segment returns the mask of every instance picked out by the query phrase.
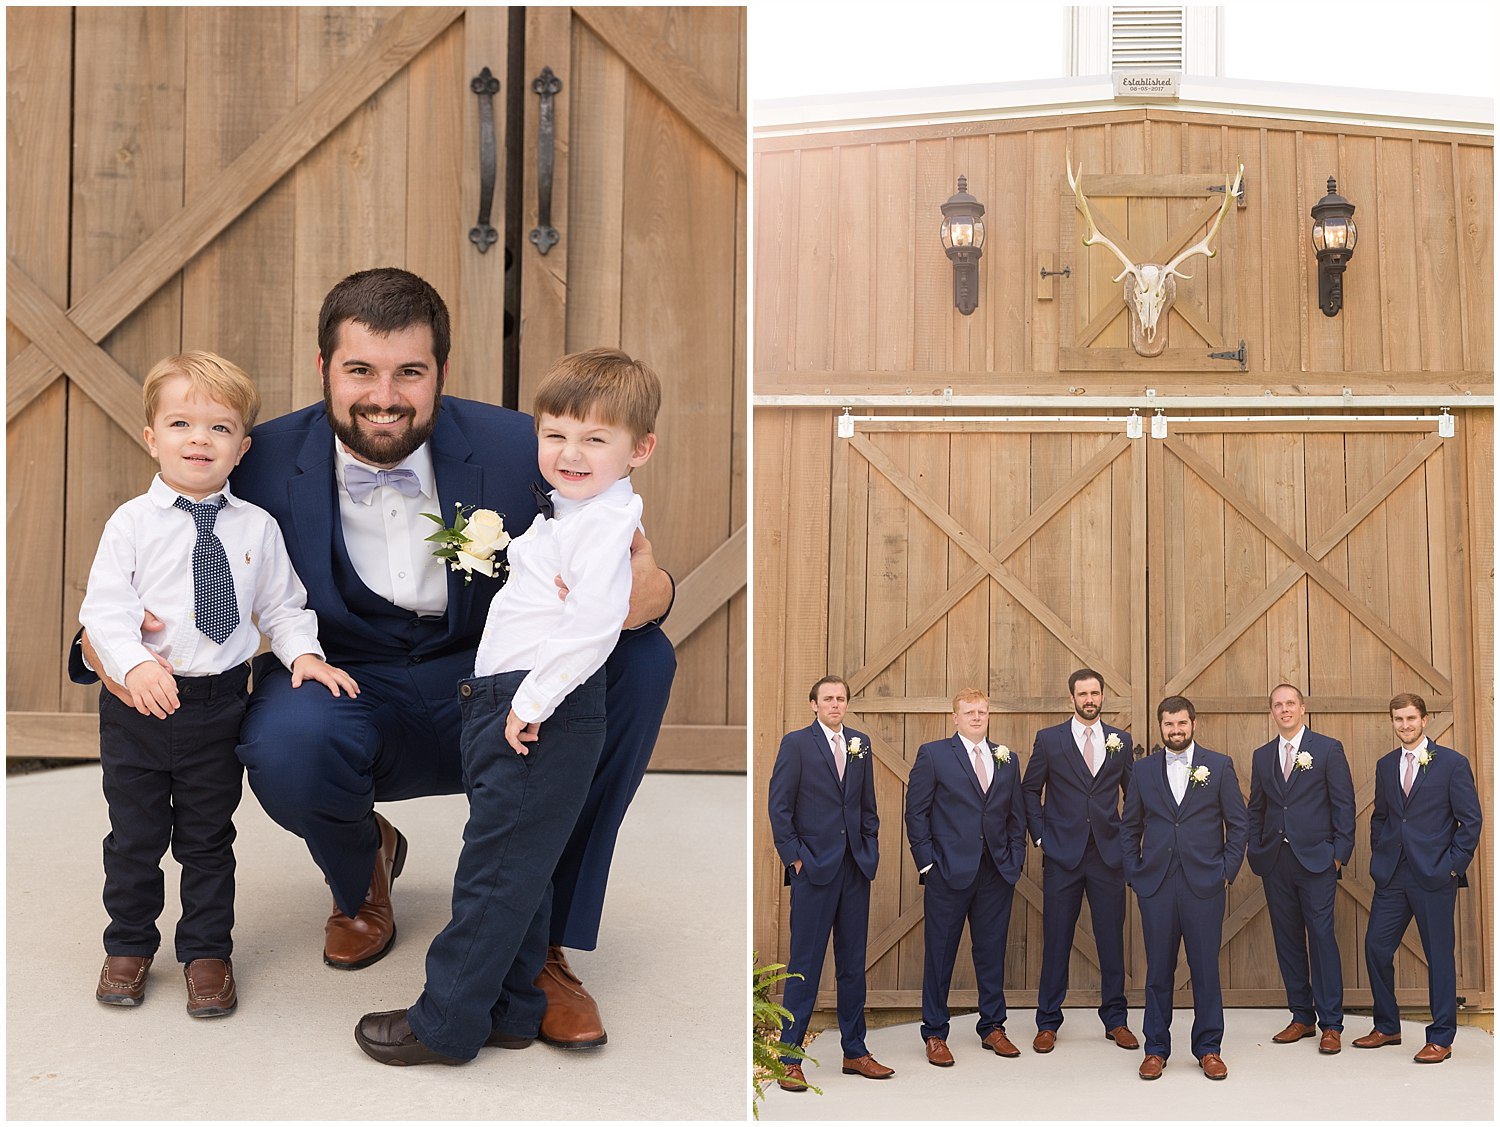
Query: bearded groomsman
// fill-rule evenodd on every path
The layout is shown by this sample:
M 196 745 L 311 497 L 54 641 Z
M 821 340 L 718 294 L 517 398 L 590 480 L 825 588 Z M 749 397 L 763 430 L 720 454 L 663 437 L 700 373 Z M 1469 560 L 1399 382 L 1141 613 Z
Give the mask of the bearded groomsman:
M 1278 963 L 1292 1017 L 1289 1025 L 1271 1038 L 1275 1044 L 1289 1044 L 1315 1036 L 1321 1027 L 1320 1054 L 1338 1054 L 1343 1024 L 1341 963 L 1334 925 L 1335 885 L 1353 852 L 1354 794 L 1349 766 L 1341 742 L 1311 731 L 1305 726 L 1305 701 L 1299 688 L 1283 683 L 1272 689 L 1268 704 L 1279 736 L 1253 751 L 1249 815 L 1248 861 L 1253 872 L 1262 878 Z
M 791 886 L 790 941 L 786 970 L 801 977 L 787 978 L 783 1002 L 792 1017 L 783 1024 L 781 1042 L 800 1047 L 812 1013 L 831 932 L 833 943 L 843 1073 L 874 1079 L 888 1079 L 895 1071 L 876 1061 L 865 1046 L 866 957 L 870 889 L 878 864 L 878 823 L 869 737 L 842 724 L 850 694 L 845 680 L 830 674 L 814 684 L 808 696 L 816 719 L 809 727 L 788 733 L 781 741 L 769 785 L 769 812 L 775 846 L 785 865 L 785 883 Z M 785 1091 L 805 1091 L 808 1086 L 798 1057 L 782 1057 L 786 1074 L 778 1083 Z
M 1207 1078 L 1222 1081 L 1229 1073 L 1220 1054 L 1224 1023 L 1219 964 L 1226 891 L 1242 865 L 1246 840 L 1246 808 L 1231 758 L 1195 744 L 1195 707 L 1186 697 L 1170 696 L 1158 704 L 1157 715 L 1164 746 L 1134 764 L 1127 791 L 1121 834 L 1124 875 L 1137 895 L 1147 966 L 1144 1022 L 1145 1056 L 1138 1072 L 1143 1081 L 1159 1079 L 1170 1056 L 1172 1003 L 1179 947 L 1185 947 L 1191 975 L 1194 1007 L 1191 1048 Z
M 1052 1052 L 1063 1016 L 1073 938 L 1085 894 L 1088 900 L 1100 972 L 1101 1001 L 1098 1011 L 1107 1038 L 1129 1051 L 1140 1047 L 1127 1025 L 1123 934 L 1126 886 L 1120 860 L 1120 801 L 1127 788 L 1132 749 L 1130 734 L 1100 721 L 1104 692 L 1103 676 L 1088 668 L 1071 673 L 1068 682 L 1074 713 L 1070 720 L 1037 732 L 1023 782 L 1029 835 L 1043 853 L 1043 947 L 1033 1050 L 1039 1053 Z
M 1365 952 L 1374 1003 L 1374 1030 L 1352 1043 L 1359 1049 L 1401 1044 L 1400 1019 L 1394 984 L 1394 954 L 1411 920 L 1415 917 L 1428 970 L 1429 1006 L 1433 1019 L 1426 1029 L 1426 1044 L 1413 1057 L 1419 1063 L 1440 1063 L 1450 1057 L 1457 1024 L 1454 914 L 1458 887 L 1468 886 L 1465 873 L 1479 841 L 1482 817 L 1471 765 L 1462 754 L 1426 739 L 1428 712 L 1424 699 L 1406 692 L 1390 700 L 1390 715 L 1400 746 L 1376 762 L 1374 809 L 1370 823 L 1371 853 L 1369 872 L 1376 885 L 1367 926 Z
M 983 1047 L 1003 1057 L 1017 1057 L 1020 1053 L 1005 1035 L 1004 955 L 1015 884 L 1025 859 L 1025 815 L 1019 758 L 1006 747 L 988 742 L 989 701 L 985 693 L 973 688 L 960 691 L 953 700 L 954 736 L 921 745 L 910 772 L 905 819 L 910 848 L 925 890 L 923 997 L 921 1031 L 929 1064 L 947 1067 L 955 1062 L 947 1043 L 949 1028 L 948 993 L 965 919 L 969 924 L 979 1003 L 977 1031 Z

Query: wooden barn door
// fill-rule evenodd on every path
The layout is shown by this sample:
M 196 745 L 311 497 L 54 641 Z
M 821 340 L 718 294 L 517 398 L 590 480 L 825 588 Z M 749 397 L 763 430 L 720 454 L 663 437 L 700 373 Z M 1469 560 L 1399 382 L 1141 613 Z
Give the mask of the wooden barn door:
M 1195 701 L 1198 737 L 1207 746 L 1233 755 L 1243 788 L 1248 792 L 1251 750 L 1272 736 L 1264 689 L 1284 679 L 1307 690 L 1308 726 L 1343 741 L 1356 787 L 1356 849 L 1340 885 L 1336 911 L 1347 1005 L 1371 1004 L 1362 946 L 1373 888 L 1368 872 L 1375 761 L 1394 746 L 1387 704 L 1397 691 L 1419 692 L 1433 714 L 1428 736 L 1463 751 L 1479 767 L 1473 720 L 1475 677 L 1466 657 L 1471 651 L 1459 439 L 1440 439 L 1429 422 L 1228 422 L 1204 418 L 1173 424 L 1170 436 L 1149 449 L 1150 679 L 1153 696 L 1180 693 Z M 1246 868 L 1231 890 L 1224 934 L 1224 994 L 1229 1005 L 1284 1005 L 1261 883 Z M 1459 992 L 1474 998 L 1488 991 L 1485 966 L 1488 864 L 1481 855 L 1458 902 Z M 1426 1005 L 1426 970 L 1414 927 L 1397 957 L 1398 996 L 1404 1004 Z
M 143 488 L 154 468 L 140 442 L 139 382 L 154 361 L 181 348 L 211 347 L 246 367 L 262 388 L 264 419 L 318 400 L 316 311 L 327 288 L 354 269 L 396 263 L 422 274 L 444 294 L 454 318 L 451 394 L 524 406 L 530 385 L 505 387 L 506 332 L 521 333 L 523 370 L 530 381 L 564 348 L 613 343 L 650 357 L 673 390 L 660 430 L 671 437 L 646 484 L 657 556 L 682 584 L 671 627 L 692 671 L 679 689 L 655 765 L 743 770 L 744 707 L 742 442 L 744 199 L 743 13 L 737 9 L 531 9 L 513 26 L 507 8 L 78 8 L 8 8 L 7 210 L 8 754 L 94 755 L 95 693 L 67 683 L 62 665 L 100 530 L 110 511 Z M 543 258 L 525 237 L 538 223 L 540 98 L 527 92 L 518 188 L 507 193 L 505 87 L 494 98 L 495 172 L 490 218 L 503 241 L 483 254 L 469 238 L 481 208 L 481 104 L 470 84 L 486 67 L 505 84 L 517 35 L 525 64 L 560 76 L 551 211 L 562 240 Z M 521 245 L 505 247 L 505 218 L 519 208 Z M 675 480 L 695 483 L 695 505 L 674 505 Z M 507 273 L 521 305 L 507 314 Z

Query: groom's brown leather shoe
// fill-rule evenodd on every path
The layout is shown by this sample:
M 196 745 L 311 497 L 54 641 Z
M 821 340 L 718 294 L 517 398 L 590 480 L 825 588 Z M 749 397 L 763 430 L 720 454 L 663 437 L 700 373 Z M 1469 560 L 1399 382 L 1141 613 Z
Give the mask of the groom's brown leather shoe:
M 853 1074 L 872 1079 L 885 1079 L 894 1075 L 894 1070 L 881 1064 L 868 1053 L 858 1058 L 842 1058 L 842 1073 L 847 1074 Z
M 1141 1079 L 1150 1081 L 1158 1079 L 1162 1076 L 1166 1062 L 1162 1056 L 1151 1054 L 1145 1056 L 1138 1070 L 1138 1074 Z
M 1005 1058 L 1014 1058 L 1020 1056 L 1020 1052 L 1008 1038 L 1002 1029 L 994 1029 L 981 1040 L 981 1046 Z
M 1354 1047 L 1363 1049 L 1383 1047 L 1389 1045 L 1401 1045 L 1401 1033 L 1389 1034 L 1373 1029 L 1370 1033 L 1353 1041 Z
M 1317 1035 L 1317 1027 L 1313 1025 L 1303 1024 L 1294 1020 L 1286 1028 L 1271 1037 L 1272 1042 L 1276 1044 L 1290 1044 Z
M 359 969 L 377 962 L 389 952 L 396 935 L 390 891 L 394 880 L 401 873 L 407 853 L 407 840 L 378 812 L 374 816 L 380 837 L 371 882 L 366 898 L 357 915 L 351 918 L 345 915 L 336 904 L 326 923 L 324 961 L 330 967 L 348 970 Z
M 785 1091 L 794 1092 L 803 1092 L 809 1090 L 803 1070 L 800 1065 L 792 1064 L 785 1067 L 785 1075 L 778 1082 L 778 1086 Z
M 357 1023 L 354 1036 L 359 1047 L 368 1055 L 381 1063 L 401 1066 L 431 1064 L 460 1065 L 468 1062 L 440 1054 L 422 1045 L 411 1028 L 407 1016 L 406 1009 L 365 1014 Z
M 96 991 L 96 999 L 103 1004 L 123 1006 L 136 1006 L 141 1004 L 144 998 L 146 977 L 154 956 L 107 956 L 101 969 Z
M 1452 1052 L 1451 1046 L 1445 1046 L 1432 1043 L 1426 1043 L 1423 1048 L 1416 1053 L 1413 1059 L 1419 1063 L 1441 1063 L 1450 1057 Z
M 549 946 L 543 970 L 534 982 L 546 995 L 547 1008 L 541 1022 L 539 1038 L 547 1043 L 564 1049 L 577 1049 L 601 1046 L 608 1041 L 597 1004 L 571 969 L 561 946 Z

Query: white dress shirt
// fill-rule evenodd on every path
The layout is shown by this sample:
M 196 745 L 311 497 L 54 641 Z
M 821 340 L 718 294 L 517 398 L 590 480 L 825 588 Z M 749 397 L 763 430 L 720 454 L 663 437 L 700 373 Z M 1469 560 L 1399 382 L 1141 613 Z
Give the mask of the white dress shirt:
M 1292 749 L 1293 772 L 1295 772 L 1295 759 L 1300 750 L 1300 744 L 1306 729 L 1305 725 L 1300 725 L 1296 733 L 1289 739 L 1280 735 L 1278 729 L 1277 744 L 1277 771 L 1284 774 L 1284 764 L 1286 756 L 1286 744 L 1291 743 Z
M 197 532 L 192 515 L 173 506 L 179 494 L 156 475 L 148 492 L 127 502 L 114 512 L 104 528 L 79 615 L 107 675 L 120 683 L 129 670 L 158 654 L 169 661 L 176 676 L 206 676 L 225 672 L 254 656 L 264 632 L 278 658 L 288 667 L 302 654 L 324 655 L 318 643 L 316 614 L 306 607 L 306 592 L 289 560 L 279 528 L 268 512 L 233 495 L 227 483 L 221 491 L 228 502 L 218 513 L 213 531 L 223 544 L 233 577 L 240 623 L 222 645 L 212 642 L 195 624 L 192 554 Z M 163 630 L 143 636 L 142 621 L 147 608 L 166 624 Z
M 1092 773 L 1096 778 L 1106 755 L 1104 744 L 1105 736 L 1102 721 L 1096 719 L 1092 726 L 1093 732 L 1093 750 L 1094 761 L 1091 765 Z M 1090 726 L 1081 722 L 1075 714 L 1071 722 L 1073 738 L 1082 758 L 1084 748 L 1084 731 Z
M 451 525 L 455 513 L 443 510 L 437 492 L 430 448 L 426 442 L 395 467 L 414 471 L 422 492 L 410 498 L 391 485 L 377 485 L 365 500 L 354 502 L 345 485 L 345 474 L 350 464 L 361 464 L 335 439 L 335 469 L 340 517 L 346 546 L 356 574 L 374 594 L 421 616 L 442 616 L 447 610 L 447 580 L 444 561 L 432 555 L 433 545 L 425 540 L 439 528 L 422 514 L 428 513 L 442 517 L 444 525 Z
M 631 586 L 630 543 L 640 524 L 642 504 L 625 477 L 594 498 L 577 502 L 550 492 L 556 515 L 550 519 L 539 515 L 525 533 L 511 541 L 507 553 L 511 573 L 491 605 L 476 657 L 475 676 L 520 670 L 529 671 L 514 695 L 512 708 L 525 723 L 544 722 L 564 698 L 601 668 L 616 644 L 628 612 Z M 566 600 L 559 600 L 554 578 L 560 574 L 568 588 Z
M 972 769 L 974 762 L 974 752 L 976 745 L 980 748 L 979 761 L 983 770 L 986 790 L 993 781 L 995 763 L 986 741 L 981 741 L 978 745 L 959 733 L 960 739 L 964 747 Z
M 816 721 L 824 736 L 830 753 L 837 762 L 841 755 L 847 757 L 847 743 L 846 741 L 842 754 L 835 742 L 835 737 L 846 740 L 841 729 L 837 732 L 824 725 L 820 719 Z M 848 764 L 835 762 L 835 769 L 841 780 L 843 776 L 843 770 Z
M 1168 763 L 1167 768 L 1168 780 L 1176 803 L 1180 805 L 1185 795 L 1188 784 L 1188 779 L 1193 763 L 1195 741 L 1188 744 L 1183 753 L 1187 755 L 1186 764 L 1178 763 Z M 1174 754 L 1170 748 L 1165 748 L 1164 754 Z

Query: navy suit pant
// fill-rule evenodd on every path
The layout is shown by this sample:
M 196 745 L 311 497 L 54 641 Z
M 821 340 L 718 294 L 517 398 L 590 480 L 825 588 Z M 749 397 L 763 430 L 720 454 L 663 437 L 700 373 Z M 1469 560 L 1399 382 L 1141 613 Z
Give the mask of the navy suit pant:
M 927 873 L 925 883 L 924 958 L 921 1037 L 925 1040 L 935 1036 L 947 1040 L 949 1029 L 948 997 L 957 953 L 966 919 L 969 925 L 979 1004 L 977 1032 L 981 1040 L 995 1029 L 1003 1030 L 1007 1014 L 1004 992 L 1004 967 L 1006 943 L 1015 886 L 1004 879 L 986 850 L 982 855 L 976 879 L 964 889 L 947 886 L 936 865 Z
M 1057 1030 L 1064 1021 L 1062 1008 L 1068 987 L 1071 948 L 1085 893 L 1088 898 L 1092 928 L 1100 969 L 1101 1004 L 1097 1010 L 1106 1032 L 1127 1024 L 1123 935 L 1125 908 L 1125 887 L 1122 869 L 1107 865 L 1091 836 L 1079 865 L 1069 870 L 1044 854 L 1043 883 L 1043 949 L 1036 1020 L 1038 1030 Z
M 1191 979 L 1194 1007 L 1191 1046 L 1194 1058 L 1221 1051 L 1224 1022 L 1219 966 L 1225 898 L 1222 887 L 1212 896 L 1200 899 L 1190 888 L 1179 865 L 1174 864 L 1155 894 L 1138 896 L 1147 967 L 1143 1028 L 1145 1054 L 1170 1058 L 1173 997 L 1179 950 L 1185 948 Z
M 551 907 L 551 875 L 575 822 L 603 745 L 605 726 L 604 674 L 602 670 L 567 696 L 540 728 L 539 736 L 523 757 L 503 739 L 511 700 L 525 672 L 508 672 L 465 681 L 459 691 L 463 713 L 462 770 L 470 807 L 453 887 L 451 919 L 427 949 L 425 990 L 408 1012 L 408 1020 L 423 1045 L 450 1057 L 472 1060 L 493 1031 L 512 1037 L 535 1037 L 546 1008 L 545 994 L 533 983 L 544 966 Z
M 1275 949 L 1292 1019 L 1300 1024 L 1338 1030 L 1343 1028 L 1343 992 L 1340 956 L 1335 932 L 1334 913 L 1337 879 L 1333 866 L 1321 873 L 1308 872 L 1284 842 L 1271 869 L 1263 878 Z
M 803 977 L 786 979 L 783 1004 L 792 1017 L 783 1020 L 781 1042 L 800 1047 L 812 1014 L 831 933 L 833 940 L 838 1020 L 844 1058 L 854 1059 L 868 1054 L 865 1042 L 866 961 L 870 889 L 871 883 L 846 849 L 839 874 L 826 885 L 814 885 L 808 880 L 806 867 L 791 876 L 790 941 L 786 970 Z M 794 1057 L 782 1057 L 787 1064 L 801 1063 Z
M 303 838 L 313 859 L 327 878 L 340 911 L 356 915 L 370 885 L 378 839 L 373 803 L 462 791 L 458 683 L 473 674 L 474 651 L 462 650 L 437 657 L 340 662 L 361 687 L 359 697 L 335 696 L 312 682 L 293 690 L 287 670 L 269 654 L 255 662 L 255 684 L 237 750 L 255 795 L 274 822 Z M 676 664 L 672 646 L 658 628 L 624 633 L 605 667 L 608 728 L 605 747 L 576 824 L 557 864 L 549 941 L 578 950 L 595 948 L 611 860 L 621 822 L 646 770 L 665 709 Z
M 179 709 L 163 719 L 140 714 L 101 687 L 99 712 L 100 758 L 111 829 L 103 844 L 104 905 L 111 920 L 103 936 L 106 953 L 115 956 L 148 956 L 156 954 L 161 939 L 156 923 L 164 907 L 164 879 L 159 863 L 168 846 L 181 866 L 180 892 L 182 911 L 174 936 L 177 961 L 231 957 L 235 885 L 234 828 L 232 818 L 242 795 L 242 770 L 234 752 L 246 700 L 247 670 L 242 666 L 219 676 L 178 678 Z
M 1426 1042 L 1450 1047 L 1457 1029 L 1455 930 L 1456 884 L 1433 892 L 1421 886 L 1404 858 L 1398 864 L 1388 885 L 1375 887 L 1366 933 L 1365 953 L 1374 1004 L 1374 1029 L 1385 1034 L 1400 1033 L 1399 1007 L 1395 995 L 1394 955 L 1410 922 L 1415 918 L 1422 947 L 1428 963 L 1429 1004 L 1433 1019 L 1426 1029 Z

